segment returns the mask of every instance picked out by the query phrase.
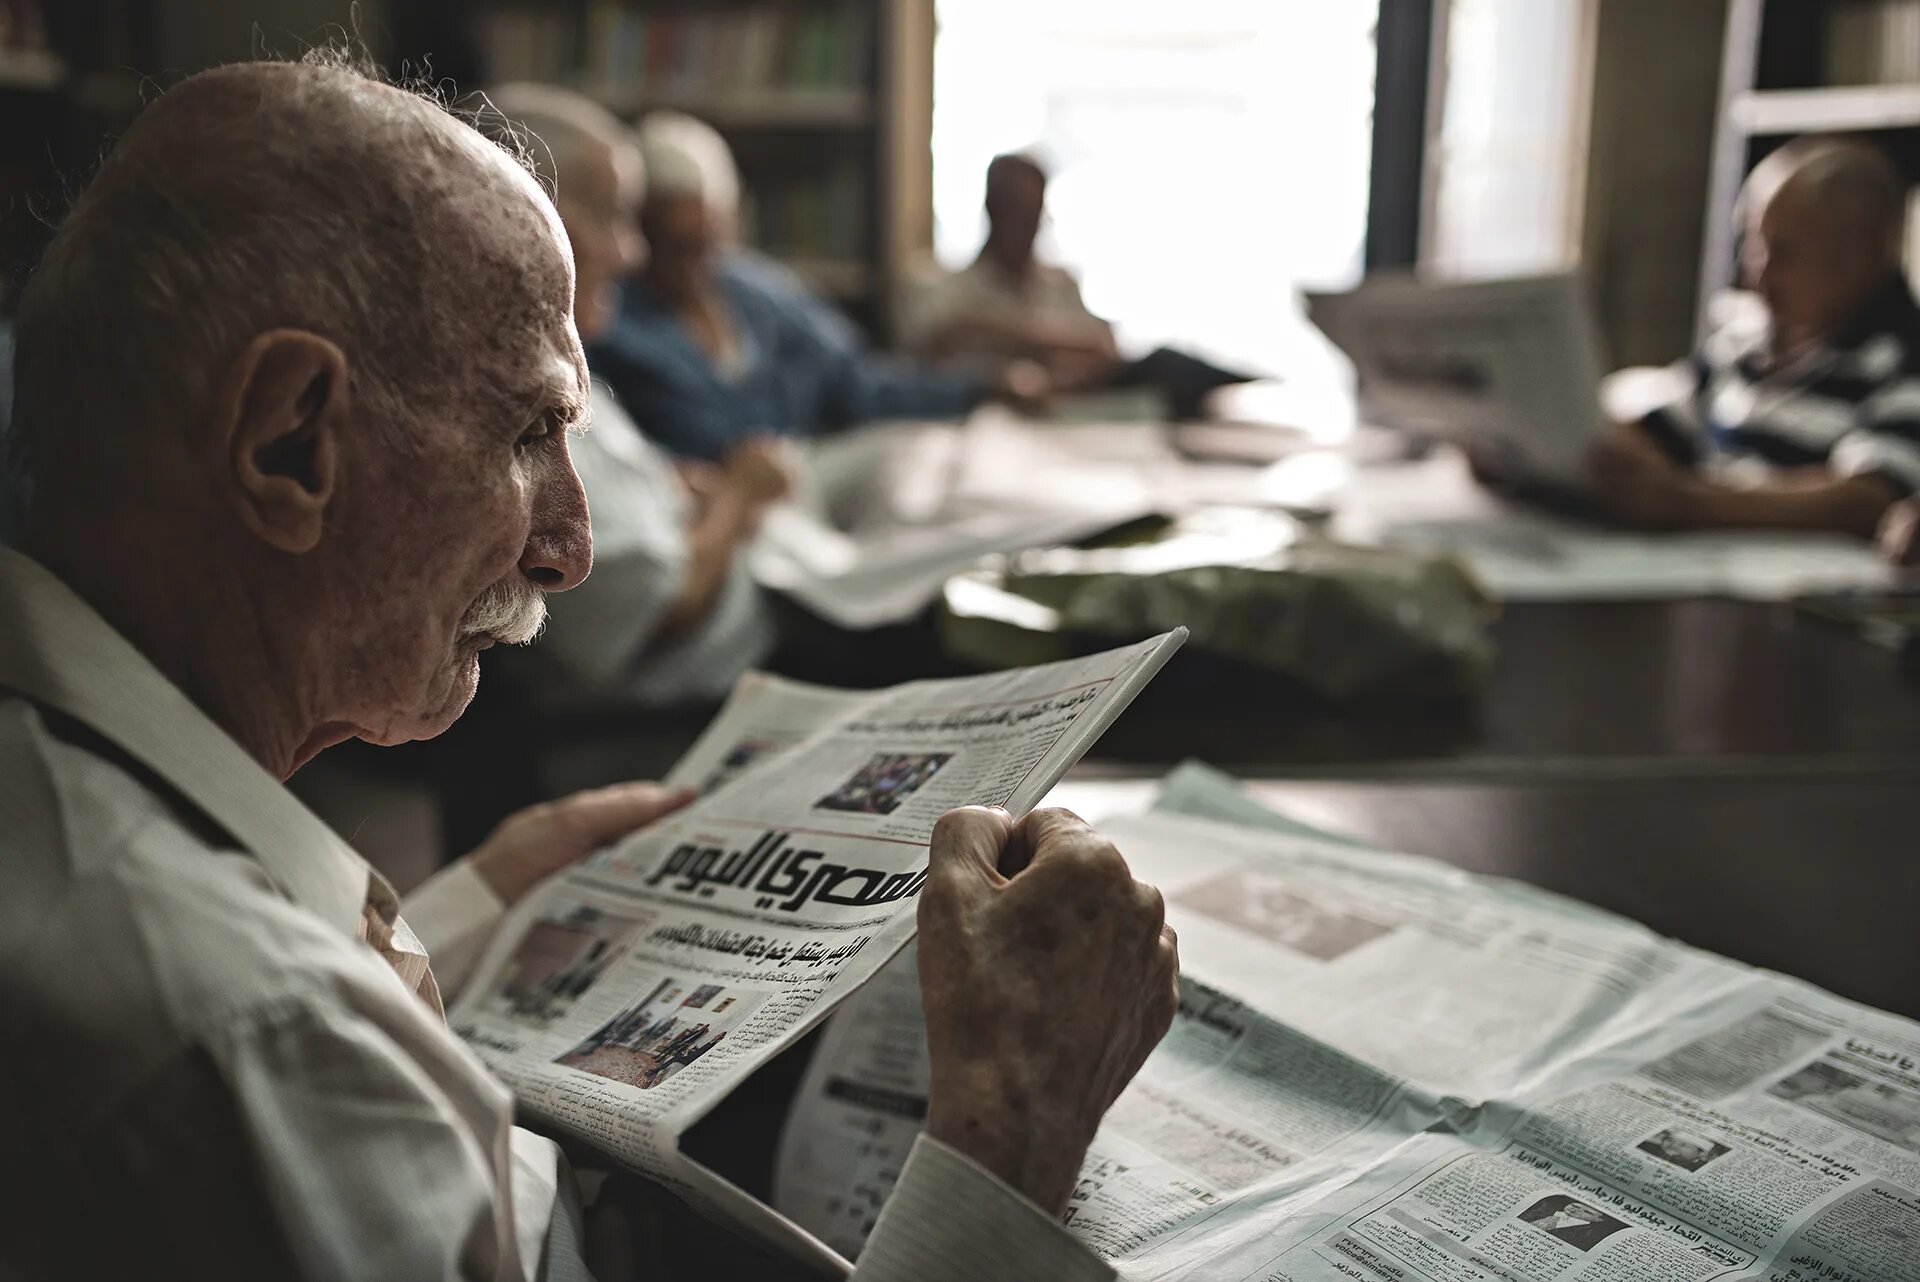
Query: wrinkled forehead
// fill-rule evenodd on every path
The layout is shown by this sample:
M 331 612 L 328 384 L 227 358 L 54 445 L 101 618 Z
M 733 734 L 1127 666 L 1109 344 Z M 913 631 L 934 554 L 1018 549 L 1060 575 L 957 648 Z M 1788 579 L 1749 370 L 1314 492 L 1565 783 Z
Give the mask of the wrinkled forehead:
M 557 302 L 570 301 L 573 278 L 573 265 L 563 226 L 552 201 L 530 173 L 487 139 L 451 118 L 442 116 L 438 125 L 451 144 L 451 168 L 457 171 L 447 189 L 449 212 L 463 227 L 464 235 L 455 235 L 454 246 L 466 244 L 477 264 L 490 270 L 493 284 L 518 289 L 532 295 L 547 295 Z
M 479 387 L 522 385 L 534 372 L 551 376 L 558 362 L 577 370 L 576 381 L 584 382 L 584 363 L 572 320 L 574 265 L 565 229 L 550 199 L 530 174 L 487 140 L 456 122 L 447 120 L 457 153 L 455 166 L 466 171 L 446 192 L 446 236 L 440 270 L 454 280 L 464 303 L 454 321 L 463 331 L 464 347 L 474 367 L 469 373 Z

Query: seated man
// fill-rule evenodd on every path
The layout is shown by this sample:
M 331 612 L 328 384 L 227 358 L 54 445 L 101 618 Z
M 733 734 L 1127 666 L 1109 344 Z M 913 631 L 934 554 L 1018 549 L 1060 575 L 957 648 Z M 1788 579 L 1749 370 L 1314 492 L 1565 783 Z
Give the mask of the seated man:
M 772 611 L 741 556 L 766 507 L 790 489 L 790 470 L 777 440 L 751 437 L 731 447 L 722 463 L 676 462 L 641 433 L 605 382 L 594 382 L 590 430 L 573 443 L 572 458 L 594 516 L 595 575 L 551 605 L 555 624 L 531 652 L 529 668 L 544 678 L 546 702 L 662 706 L 717 701 L 746 670 L 766 660 L 776 642 Z M 575 322 L 584 342 L 605 335 L 617 315 L 620 284 L 643 264 L 646 248 L 636 219 L 647 180 L 643 160 L 630 131 L 610 112 L 580 95 L 544 85 L 507 85 L 489 95 L 494 109 L 532 135 L 531 157 L 543 180 L 552 184 L 576 263 Z
M 22 552 L 0 551 L 0 1013 L 9 1101 L 0 1128 L 7 1213 L 0 1277 L 503 1279 L 580 1275 L 568 1176 L 552 1145 L 512 1126 L 511 1095 L 446 1028 L 440 1007 L 503 908 L 545 874 L 671 809 L 680 800 L 644 784 L 584 796 L 517 817 L 413 904 L 417 936 L 387 886 L 279 782 L 327 746 L 353 736 L 386 744 L 440 733 L 475 690 L 480 650 L 531 638 L 553 593 L 586 577 L 592 544 L 566 431 L 585 411 L 588 375 L 571 314 L 574 275 L 557 215 L 534 179 L 502 151 L 431 103 L 334 65 L 239 64 L 190 77 L 145 109 L 72 209 L 20 302 L 14 438 L 34 479 Z M 862 1278 L 1105 1277 L 1109 1272 L 1057 1225 L 1097 1121 L 1171 1020 L 1175 961 L 1155 893 L 1132 881 L 1115 851 L 1062 811 L 1026 819 L 974 808 L 944 818 L 931 845 L 920 945 L 933 1080 L 928 1126 L 856 1272 Z
M 1599 504 L 1625 522 L 1652 528 L 1764 528 L 1836 531 L 1869 538 L 1895 501 L 1920 486 L 1920 312 L 1901 273 L 1900 245 L 1907 186 L 1882 153 L 1862 143 L 1808 138 L 1782 147 L 1757 166 L 1743 195 L 1745 274 L 1758 293 L 1688 362 L 1686 394 L 1634 423 L 1616 424 L 1594 453 L 1594 483 Z
M 589 351 L 595 374 L 608 382 L 646 434 L 680 457 L 719 461 L 740 441 L 768 432 L 800 437 L 875 419 L 959 419 L 992 394 L 1026 405 L 1045 396 L 1044 374 L 1029 365 L 1002 377 L 945 372 L 864 351 L 850 325 L 780 266 L 735 245 L 738 181 L 730 153 L 717 132 L 689 116 L 661 111 L 643 120 L 638 135 L 649 178 L 641 222 L 652 254 L 643 272 L 626 284 L 620 317 Z
M 974 263 L 951 274 L 929 264 L 902 303 L 901 336 L 903 348 L 920 357 L 996 372 L 1022 360 L 1040 364 L 1058 391 L 1082 391 L 1113 387 L 1151 387 L 1163 393 L 1171 416 L 1181 421 L 1201 417 L 1205 396 L 1223 386 L 1250 381 L 1251 377 L 1217 368 L 1184 352 L 1163 348 L 1132 362 L 1120 357 L 1111 326 L 1087 308 L 1072 274 L 1039 258 L 1035 244 L 1044 219 L 1048 175 L 1037 159 L 1021 152 L 998 155 L 988 167 L 984 192 L 988 234 Z

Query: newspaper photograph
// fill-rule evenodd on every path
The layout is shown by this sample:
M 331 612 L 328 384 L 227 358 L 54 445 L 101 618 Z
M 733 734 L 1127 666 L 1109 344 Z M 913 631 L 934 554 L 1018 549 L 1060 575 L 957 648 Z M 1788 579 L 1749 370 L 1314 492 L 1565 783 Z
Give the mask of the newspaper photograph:
M 520 1107 L 548 1128 L 660 1181 L 714 1214 L 818 1264 L 844 1268 L 842 1259 L 680 1152 L 679 1137 L 755 1070 L 819 1021 L 911 940 L 933 825 L 950 808 L 979 804 L 1029 811 L 1134 697 L 1185 638 L 1182 631 L 1088 658 L 970 678 L 922 681 L 873 692 L 828 691 L 762 676 L 748 677 L 667 781 L 703 790 L 689 806 L 552 879 L 516 905 L 448 1018 L 453 1027 L 515 1092 Z
M 1217 774 L 1191 765 L 1174 773 L 1151 813 L 1102 824 L 1139 876 L 1160 885 L 1182 944 L 1182 1000 L 1174 1027 L 1100 1127 L 1066 1214 L 1068 1227 L 1131 1279 L 1435 1281 L 1700 1278 L 1920 1282 L 1920 1027 L 1665 939 L 1607 913 L 1535 889 L 1328 837 L 1263 810 Z M 926 1114 L 924 1031 L 908 952 L 829 1024 L 780 1140 L 775 1204 L 847 1256 L 856 1256 Z

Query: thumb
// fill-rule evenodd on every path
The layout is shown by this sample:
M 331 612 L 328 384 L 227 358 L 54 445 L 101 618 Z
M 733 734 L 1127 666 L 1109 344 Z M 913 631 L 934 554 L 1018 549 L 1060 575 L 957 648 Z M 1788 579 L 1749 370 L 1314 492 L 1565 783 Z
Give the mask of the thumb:
M 624 783 L 581 792 L 559 803 L 564 823 L 571 834 L 589 849 L 606 845 L 685 806 L 697 795 L 692 788 L 668 788 L 650 781 Z
M 1006 882 L 997 870 L 1001 855 L 1013 830 L 1013 820 L 1003 809 L 971 806 L 950 811 L 941 817 L 935 826 L 929 846 L 929 878 L 940 878 L 998 886 Z

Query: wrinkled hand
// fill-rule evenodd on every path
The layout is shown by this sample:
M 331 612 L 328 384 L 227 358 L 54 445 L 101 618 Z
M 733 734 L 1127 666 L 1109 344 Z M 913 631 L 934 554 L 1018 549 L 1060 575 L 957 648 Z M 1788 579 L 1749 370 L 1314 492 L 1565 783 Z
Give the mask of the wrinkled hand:
M 1884 554 L 1897 566 L 1908 567 L 1920 565 L 1920 498 L 1910 497 L 1895 504 L 1888 509 L 1879 526 L 1877 541 Z
M 469 857 L 476 871 L 509 907 L 542 880 L 607 845 L 681 808 L 696 795 L 692 789 L 669 789 L 653 782 L 634 782 L 586 791 L 525 809 L 505 819 Z
M 1697 491 L 1692 477 L 1651 446 L 1615 434 L 1601 438 L 1588 457 L 1595 498 L 1606 512 L 1621 523 L 1645 529 L 1675 529 L 1691 523 L 1695 513 Z
M 743 441 L 729 452 L 723 465 L 727 481 L 735 487 L 750 506 L 758 508 L 786 498 L 794 488 L 797 464 L 792 448 L 786 440 L 772 436 L 762 436 Z
M 928 877 L 918 905 L 920 974 L 931 1070 L 928 1134 L 981 1163 L 1049 1213 L 1062 1212 L 1099 1121 L 1170 1026 L 1177 1004 L 1178 953 L 1159 892 L 1134 880 L 1116 849 L 1070 811 L 1043 809 L 1016 823 L 1002 811 L 971 807 L 944 815 L 933 833 Z

